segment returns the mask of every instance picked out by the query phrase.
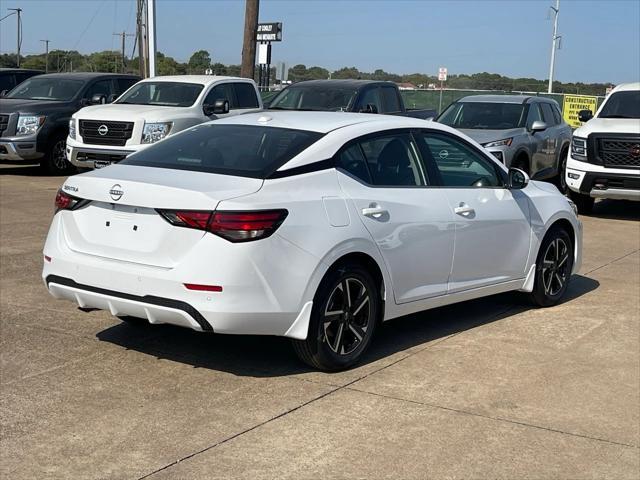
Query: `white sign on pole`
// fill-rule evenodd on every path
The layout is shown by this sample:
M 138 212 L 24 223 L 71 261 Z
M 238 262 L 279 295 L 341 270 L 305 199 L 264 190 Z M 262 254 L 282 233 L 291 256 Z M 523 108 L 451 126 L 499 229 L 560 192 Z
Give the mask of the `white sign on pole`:
M 446 67 L 440 67 L 439 70 L 438 76 L 438 80 L 442 82 L 447 80 L 447 76 L 448 72 Z
M 262 44 L 258 44 L 258 64 L 263 65 L 269 64 L 268 59 L 268 45 L 265 43 L 260 43 Z

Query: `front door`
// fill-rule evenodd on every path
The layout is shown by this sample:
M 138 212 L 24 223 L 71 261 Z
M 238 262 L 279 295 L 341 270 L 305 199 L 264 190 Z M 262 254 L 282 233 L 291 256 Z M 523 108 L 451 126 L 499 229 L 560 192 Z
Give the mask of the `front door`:
M 338 179 L 343 190 L 352 201 L 352 210 L 364 225 L 375 242 L 384 260 L 392 281 L 392 286 L 396 304 L 446 294 L 453 256 L 455 225 L 445 194 L 442 189 L 431 187 L 429 177 L 422 164 L 412 135 L 408 133 L 387 134 L 369 136 L 346 146 L 338 155 Z
M 446 196 L 456 224 L 454 257 L 448 291 L 451 293 L 523 278 L 529 254 L 531 231 L 529 224 L 529 203 L 524 191 L 505 189 L 505 178 L 494 161 L 473 146 L 452 135 L 443 132 L 427 131 L 417 136 L 425 162 L 431 162 L 436 167 L 435 172 Z

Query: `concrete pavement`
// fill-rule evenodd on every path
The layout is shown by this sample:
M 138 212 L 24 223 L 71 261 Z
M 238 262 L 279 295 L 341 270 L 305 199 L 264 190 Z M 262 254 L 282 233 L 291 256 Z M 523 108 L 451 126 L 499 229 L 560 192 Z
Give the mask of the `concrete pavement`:
M 40 177 L 34 168 L 0 168 L 0 475 L 5 479 L 62 478 L 114 479 L 285 478 L 506 478 L 638 479 L 640 473 L 640 205 L 621 202 L 600 202 L 591 217 L 581 217 L 586 227 L 583 270 L 572 280 L 568 300 L 551 309 L 530 309 L 514 293 L 424 312 L 384 324 L 363 366 L 336 374 L 315 373 L 299 363 L 285 338 L 211 336 L 169 326 L 131 327 L 103 312 L 82 313 L 70 303 L 50 298 L 40 280 L 43 242 L 53 210 L 53 197 L 63 178 Z

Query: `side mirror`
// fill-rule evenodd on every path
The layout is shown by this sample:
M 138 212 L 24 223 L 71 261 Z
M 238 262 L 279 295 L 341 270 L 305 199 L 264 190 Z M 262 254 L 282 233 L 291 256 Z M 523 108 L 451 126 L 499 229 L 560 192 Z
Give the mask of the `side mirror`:
M 373 104 L 367 104 L 365 107 L 360 110 L 360 113 L 366 113 L 377 114 L 378 112 L 377 106 Z
M 534 133 L 539 131 L 543 131 L 547 129 L 548 125 L 543 121 L 538 120 L 533 122 L 530 128 L 530 131 Z
M 210 116 L 216 114 L 225 114 L 229 113 L 229 104 L 228 100 L 222 99 L 216 99 L 213 105 L 209 104 L 203 104 L 203 111 L 206 116 Z
M 585 110 L 580 110 L 578 113 L 578 118 L 580 122 L 586 122 L 593 118 L 593 113 L 592 111 L 588 109 L 583 109 Z
M 426 117 L 425 121 L 435 121 L 435 117 L 431 116 L 427 118 Z
M 107 103 L 107 99 L 106 95 L 97 93 L 99 94 L 97 94 L 93 95 L 89 102 L 90 105 L 96 105 L 103 104 Z
M 0 97 L 5 97 L 8 92 L 9 91 L 5 89 L 1 91 L 0 92 Z
M 119 95 L 115 94 L 111 94 L 107 99 L 106 103 L 112 103 L 117 99 Z
M 522 189 L 528 185 L 529 181 L 529 177 L 526 172 L 516 168 L 510 168 L 508 174 L 508 188 L 513 190 Z

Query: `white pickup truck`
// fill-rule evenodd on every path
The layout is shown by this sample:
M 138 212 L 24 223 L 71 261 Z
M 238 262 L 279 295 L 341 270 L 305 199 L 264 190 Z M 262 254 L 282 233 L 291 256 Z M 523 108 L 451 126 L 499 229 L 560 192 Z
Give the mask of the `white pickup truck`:
M 94 99 L 94 103 L 104 103 L 81 109 L 73 115 L 69 122 L 69 134 L 66 145 L 66 154 L 69 161 L 78 168 L 100 168 L 119 161 L 129 155 L 182 130 L 207 121 L 234 115 L 261 110 L 263 105 L 254 81 L 245 78 L 198 75 L 154 77 L 140 81 L 127 90 L 111 104 L 106 104 L 106 99 Z
M 588 213 L 592 210 L 595 198 L 631 200 L 640 200 L 640 83 L 632 83 L 617 86 L 607 97 L 594 116 L 590 110 L 579 111 L 579 120 L 586 123 L 573 132 L 571 148 L 566 167 L 565 177 L 571 198 L 576 204 L 580 213 Z

